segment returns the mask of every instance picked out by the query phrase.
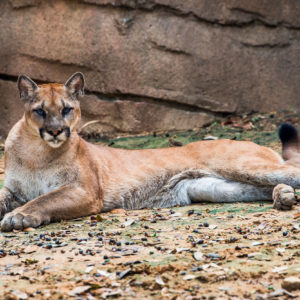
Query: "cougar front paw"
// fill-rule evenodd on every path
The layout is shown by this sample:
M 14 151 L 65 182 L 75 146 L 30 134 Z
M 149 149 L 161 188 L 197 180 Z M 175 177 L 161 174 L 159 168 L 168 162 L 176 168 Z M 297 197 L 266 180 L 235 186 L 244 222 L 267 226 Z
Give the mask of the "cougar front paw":
M 39 214 L 30 214 L 19 211 L 17 209 L 5 215 L 1 223 L 1 231 L 11 231 L 14 229 L 19 230 L 23 230 L 24 228 L 31 227 L 37 227 L 43 223 L 50 223 L 48 222 L 44 222 L 48 220 L 43 220 Z
M 275 188 L 274 187 L 272 199 L 273 197 L 273 208 L 280 210 L 290 210 L 295 202 L 296 204 L 296 199 L 294 191 L 294 189 L 290 186 L 283 184 L 279 184 Z
M 2 220 L 7 211 L 6 207 L 4 203 L 0 203 L 0 222 Z

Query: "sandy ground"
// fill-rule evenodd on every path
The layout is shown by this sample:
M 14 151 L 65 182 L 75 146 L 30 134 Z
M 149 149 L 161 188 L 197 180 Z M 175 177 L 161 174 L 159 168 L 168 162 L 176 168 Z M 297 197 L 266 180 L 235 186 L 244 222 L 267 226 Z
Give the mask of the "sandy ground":
M 298 205 L 293 211 L 281 212 L 272 209 L 270 203 L 242 204 L 204 204 L 170 209 L 131 211 L 120 211 L 58 224 L 53 224 L 28 232 L 4 233 L 0 235 L 0 295 L 4 298 L 14 297 L 18 299 L 29 297 L 36 299 L 87 299 L 115 297 L 126 299 L 263 299 L 278 293 L 282 299 L 295 296 L 300 297 L 300 290 L 289 293 L 280 289 L 283 279 L 290 276 L 298 276 L 300 271 L 300 262 L 299 219 L 294 217 L 300 210 Z

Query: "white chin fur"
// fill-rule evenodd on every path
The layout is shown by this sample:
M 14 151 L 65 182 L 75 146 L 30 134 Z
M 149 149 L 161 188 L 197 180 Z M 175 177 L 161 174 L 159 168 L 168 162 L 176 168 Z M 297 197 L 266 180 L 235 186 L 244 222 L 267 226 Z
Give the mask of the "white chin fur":
M 46 132 L 44 134 L 44 140 L 49 146 L 53 148 L 57 148 L 61 146 L 67 139 L 64 133 L 60 134 L 56 139 L 54 138 Z
M 64 140 L 53 140 L 49 141 L 45 141 L 49 146 L 53 148 L 57 148 L 61 146 L 64 142 Z

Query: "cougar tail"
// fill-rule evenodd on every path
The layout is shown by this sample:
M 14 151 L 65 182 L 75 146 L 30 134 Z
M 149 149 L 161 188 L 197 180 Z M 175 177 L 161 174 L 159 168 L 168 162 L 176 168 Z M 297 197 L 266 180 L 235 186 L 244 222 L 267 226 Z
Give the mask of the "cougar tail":
M 300 137 L 297 129 L 291 124 L 287 123 L 284 123 L 280 126 L 279 131 L 279 136 L 282 143 L 282 156 L 284 160 L 288 161 L 292 164 L 298 164 L 296 165 L 300 167 Z

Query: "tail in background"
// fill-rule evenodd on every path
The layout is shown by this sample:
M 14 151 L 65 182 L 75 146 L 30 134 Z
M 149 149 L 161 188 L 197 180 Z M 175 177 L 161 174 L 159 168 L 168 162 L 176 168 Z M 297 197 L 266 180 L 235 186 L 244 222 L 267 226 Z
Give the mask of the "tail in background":
M 292 124 L 288 123 L 284 123 L 280 126 L 279 131 L 279 136 L 282 143 L 282 155 L 284 160 L 293 165 L 300 167 L 300 137 L 298 131 Z

